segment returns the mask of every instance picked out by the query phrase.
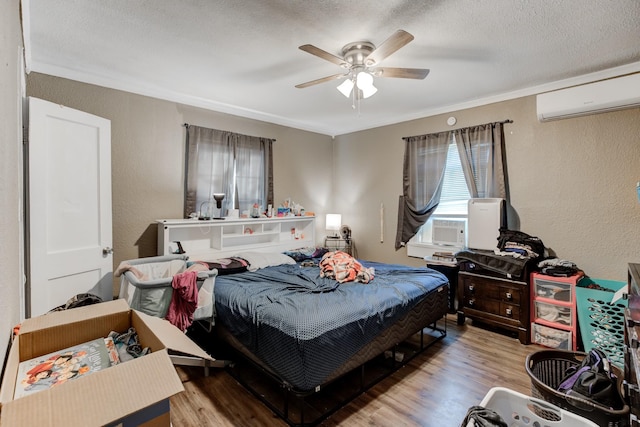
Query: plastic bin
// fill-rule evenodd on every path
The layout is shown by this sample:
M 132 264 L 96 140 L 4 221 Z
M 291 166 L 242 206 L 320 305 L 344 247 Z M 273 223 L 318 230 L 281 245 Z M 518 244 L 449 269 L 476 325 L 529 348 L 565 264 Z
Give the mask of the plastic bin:
M 576 414 L 570 412 L 557 407 L 545 401 L 527 396 L 509 389 L 501 387 L 494 387 L 489 391 L 480 404 L 480 406 L 494 410 L 501 416 L 508 426 L 513 427 L 529 427 L 533 426 L 542 427 L 560 426 L 565 427 L 598 427 L 597 424 Z
M 130 271 L 124 271 L 121 278 L 119 297 L 127 300 L 131 308 L 156 317 L 165 318 L 170 304 L 173 292 L 172 283 L 174 275 L 184 272 L 188 266 L 188 255 L 168 255 L 162 256 L 142 258 L 123 262 L 135 267 L 150 279 L 140 280 Z M 199 305 L 194 314 L 194 320 L 208 321 L 210 327 L 213 323 L 214 312 L 213 288 L 217 270 L 212 270 L 198 272 Z
M 613 364 L 622 369 L 624 365 L 624 310 L 629 303 L 625 298 L 612 302 L 615 293 L 626 285 L 625 282 L 600 279 L 593 279 L 585 277 L 579 281 L 576 291 L 578 322 L 584 351 L 589 352 L 592 348 L 597 348 L 604 352 Z M 595 283 L 606 289 L 610 289 L 614 292 L 598 290 L 585 287 Z
M 592 401 L 558 392 L 557 388 L 564 377 L 567 369 L 573 366 L 580 365 L 588 353 L 557 350 L 542 350 L 528 355 L 525 364 L 526 373 L 530 376 L 532 396 L 548 402 L 560 408 L 577 414 L 594 422 L 598 425 L 604 427 L 628 427 L 630 407 L 626 405 L 621 409 L 615 410 L 598 404 Z M 618 391 L 622 390 L 624 376 L 621 370 L 612 364 L 612 369 L 618 379 Z

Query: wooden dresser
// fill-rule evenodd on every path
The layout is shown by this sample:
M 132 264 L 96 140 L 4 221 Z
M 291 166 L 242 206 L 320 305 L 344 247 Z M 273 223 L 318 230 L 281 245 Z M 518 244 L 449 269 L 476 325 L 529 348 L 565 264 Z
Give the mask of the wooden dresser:
M 462 262 L 458 278 L 458 303 L 457 320 L 458 324 L 463 324 L 468 317 L 486 324 L 508 330 L 517 333 L 519 341 L 523 344 L 529 344 L 531 339 L 530 306 L 529 273 L 522 274 L 521 278 L 514 279 L 482 270 L 477 272 Z

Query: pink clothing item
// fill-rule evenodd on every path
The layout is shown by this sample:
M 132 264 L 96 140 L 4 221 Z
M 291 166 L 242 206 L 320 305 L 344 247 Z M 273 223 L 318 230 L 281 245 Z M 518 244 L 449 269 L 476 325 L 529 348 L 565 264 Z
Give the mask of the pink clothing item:
M 172 284 L 173 290 L 172 297 L 167 314 L 166 319 L 183 332 L 192 324 L 194 313 L 197 307 L 198 299 L 197 276 L 197 271 L 187 271 L 173 276 Z
M 374 277 L 374 268 L 366 268 L 358 261 L 350 255 L 341 251 L 327 252 L 321 260 L 319 264 L 321 271 L 319 276 L 334 279 L 341 283 L 352 281 L 364 283 L 369 283 Z

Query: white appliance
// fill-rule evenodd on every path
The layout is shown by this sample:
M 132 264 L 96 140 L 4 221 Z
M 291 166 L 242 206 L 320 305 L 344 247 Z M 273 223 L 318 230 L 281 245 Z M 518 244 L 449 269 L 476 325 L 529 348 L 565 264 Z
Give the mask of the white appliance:
M 640 73 L 623 76 L 545 93 L 537 95 L 537 113 L 539 121 L 548 121 L 617 110 L 627 108 L 632 108 L 640 106 Z
M 468 224 L 467 247 L 471 249 L 488 250 L 494 250 L 498 246 L 499 229 L 506 226 L 506 204 L 504 199 L 498 198 L 473 198 L 468 201 Z
M 465 219 L 434 219 L 432 222 L 432 243 L 437 244 L 464 247 L 466 244 L 466 226 L 467 224 Z

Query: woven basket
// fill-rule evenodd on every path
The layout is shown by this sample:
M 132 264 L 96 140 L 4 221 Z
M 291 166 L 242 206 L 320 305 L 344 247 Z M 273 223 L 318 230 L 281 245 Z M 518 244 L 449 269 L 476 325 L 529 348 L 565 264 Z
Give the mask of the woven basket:
M 629 425 L 629 406 L 625 404 L 622 409 L 612 409 L 601 405 L 595 402 L 575 396 L 571 396 L 558 392 L 557 388 L 564 377 L 567 369 L 573 366 L 580 365 L 587 354 L 582 352 L 576 352 L 557 350 L 542 350 L 528 355 L 525 364 L 526 370 L 531 379 L 531 388 L 532 396 L 548 402 L 561 408 L 577 414 L 594 422 L 603 427 L 625 427 Z M 623 372 L 614 365 L 610 365 L 618 380 L 618 390 L 622 390 Z M 538 414 L 548 419 L 549 414 Z

